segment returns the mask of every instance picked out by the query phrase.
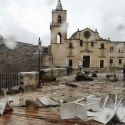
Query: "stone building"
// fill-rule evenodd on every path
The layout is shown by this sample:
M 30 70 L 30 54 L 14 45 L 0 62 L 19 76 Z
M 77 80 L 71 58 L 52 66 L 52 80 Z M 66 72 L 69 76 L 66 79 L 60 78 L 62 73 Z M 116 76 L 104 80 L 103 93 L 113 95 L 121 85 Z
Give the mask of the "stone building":
M 55 68 L 67 69 L 65 68 L 74 69 L 84 68 L 97 69 L 107 69 L 122 68 L 125 63 L 125 42 L 119 41 L 111 41 L 108 37 L 108 39 L 101 38 L 98 33 L 97 30 L 92 30 L 88 28 L 82 29 L 84 30 L 79 30 L 79 29 L 68 38 L 67 37 L 68 26 L 67 19 L 67 10 L 64 10 L 63 8 L 60 0 L 58 0 L 56 8 L 52 11 L 52 21 L 50 25 L 51 37 L 50 42 L 51 40 L 51 42 L 50 46 L 46 47 L 42 47 L 42 49 L 41 64 L 42 68 L 48 68 L 52 69 Z M 26 43 L 17 42 L 17 45 L 15 49 L 8 49 L 4 43 L 3 43 L 0 38 L 0 73 L 17 72 L 22 72 L 39 71 L 38 46 L 39 45 L 34 45 Z
M 67 10 L 64 10 L 63 8 L 60 0 L 58 0 L 57 4 L 56 9 L 52 10 L 52 21 L 50 25 L 51 35 L 51 53 L 53 60 L 53 67 L 70 67 L 74 69 L 78 69 L 80 67 L 84 68 L 99 69 L 119 68 L 122 68 L 125 63 L 125 42 L 116 41 L 112 41 L 108 38 L 109 39 L 104 39 L 100 37 L 98 32 L 97 31 L 97 30 L 94 31 L 88 28 L 81 30 L 78 29 L 70 38 L 67 38 L 68 23 L 67 22 Z

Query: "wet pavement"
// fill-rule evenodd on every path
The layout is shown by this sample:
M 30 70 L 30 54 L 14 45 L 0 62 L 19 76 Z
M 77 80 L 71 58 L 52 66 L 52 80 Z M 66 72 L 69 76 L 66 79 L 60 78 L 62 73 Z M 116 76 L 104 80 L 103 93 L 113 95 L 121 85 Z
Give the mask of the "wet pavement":
M 36 100 L 36 98 L 46 96 L 53 99 L 58 102 L 61 100 L 61 101 L 68 102 L 75 101 L 76 99 L 83 98 L 89 95 L 94 95 L 98 97 L 104 97 L 108 94 L 112 94 L 114 95 L 116 94 L 120 96 L 118 97 L 125 97 L 125 88 L 123 87 L 123 83 L 124 83 L 120 78 L 120 81 L 113 83 L 106 80 L 105 79 L 105 74 L 98 74 L 99 78 L 98 76 L 93 82 L 76 82 L 74 81 L 74 77 L 69 78 L 69 77 L 60 78 L 58 81 L 45 84 L 43 87 L 35 91 L 29 90 L 27 91 L 29 92 L 24 92 L 23 94 L 17 95 L 18 98 L 18 96 L 22 98 L 23 96 L 24 100 L 31 99 Z M 4 114 L 4 116 L 0 116 L 0 125 L 100 125 L 102 124 L 93 121 L 85 122 L 79 119 L 67 120 L 61 120 L 60 117 L 59 111 L 59 107 L 55 107 L 53 108 L 51 107 L 47 108 L 31 109 L 27 109 L 23 107 L 13 107 L 14 109 L 14 111 L 8 114 L 9 113 Z M 67 82 L 70 82 L 77 85 L 79 87 L 73 88 L 75 87 L 68 86 L 65 84 L 63 84 Z M 11 95 L 14 97 L 17 96 L 15 95 Z
M 54 112 L 50 109 L 51 110 L 46 109 L 42 109 L 38 110 L 34 109 L 33 110 L 25 109 L 26 110 L 21 109 L 17 109 L 12 112 L 8 114 L 7 112 L 5 115 L 4 115 L 0 117 L 0 125 L 77 125 L 75 124 L 80 125 L 101 125 L 92 121 L 88 122 L 85 122 L 79 119 L 65 120 L 61 120 L 59 114 L 60 113 Z
M 8 114 L 9 113 L 5 113 L 5 115 L 1 116 L 0 119 L 0 125 L 52 125 L 46 121 L 50 119 L 49 118 L 47 115 L 49 115 L 49 114 L 53 117 L 51 112 L 45 111 L 42 112 L 42 115 L 41 113 L 41 109 L 40 111 L 36 109 L 31 109 L 33 110 L 29 109 L 24 109 L 26 110 L 20 109 L 15 109 L 14 111 Z

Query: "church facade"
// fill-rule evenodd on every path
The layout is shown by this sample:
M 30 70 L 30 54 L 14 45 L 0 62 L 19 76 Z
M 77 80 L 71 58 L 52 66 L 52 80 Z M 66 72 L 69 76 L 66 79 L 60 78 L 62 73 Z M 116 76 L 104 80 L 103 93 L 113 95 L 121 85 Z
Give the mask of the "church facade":
M 75 69 L 82 67 L 81 68 L 101 69 L 118 68 L 122 68 L 125 64 L 125 42 L 116 41 L 112 41 L 108 38 L 109 39 L 104 39 L 100 37 L 98 32 L 97 31 L 97 30 L 94 31 L 88 28 L 81 30 L 78 29 L 70 38 L 67 38 L 68 23 L 67 22 L 67 10 L 64 10 L 63 8 L 60 0 L 58 0 L 57 4 L 56 9 L 52 10 L 52 21 L 50 25 L 51 36 L 51 40 L 50 51 L 52 58 L 52 63 L 53 67 L 69 67 Z

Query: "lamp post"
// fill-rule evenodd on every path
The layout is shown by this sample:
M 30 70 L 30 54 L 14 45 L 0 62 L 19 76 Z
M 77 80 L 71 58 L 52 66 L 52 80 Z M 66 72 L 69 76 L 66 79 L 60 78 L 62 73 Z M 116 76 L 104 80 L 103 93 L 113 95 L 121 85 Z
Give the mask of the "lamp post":
M 52 79 L 53 77 L 53 56 L 51 54 L 51 64 L 52 62 L 51 66 L 52 74 Z
M 38 58 L 39 64 L 39 70 L 38 68 L 39 72 L 39 78 L 38 87 L 40 87 L 41 81 L 40 73 L 41 69 L 41 52 L 42 46 L 41 41 L 39 36 L 38 42 L 38 46 L 39 54 L 39 60 Z
M 80 72 L 82 72 L 82 61 L 80 59 L 78 66 Z

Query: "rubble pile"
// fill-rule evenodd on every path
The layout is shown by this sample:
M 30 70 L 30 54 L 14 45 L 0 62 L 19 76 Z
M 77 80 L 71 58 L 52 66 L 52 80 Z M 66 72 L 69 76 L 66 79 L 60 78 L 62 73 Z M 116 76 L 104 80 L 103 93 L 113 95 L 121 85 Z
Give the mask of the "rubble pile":
M 107 105 L 109 97 L 109 96 L 106 97 L 102 106 L 101 105 L 101 98 L 97 98 L 94 96 L 89 96 L 87 97 L 87 101 L 88 102 L 80 103 L 81 100 L 76 100 L 78 101 L 68 103 L 66 104 L 62 104 L 60 108 L 61 119 L 71 119 L 76 117 L 81 119 L 85 121 L 93 120 L 99 122 L 103 124 L 116 123 L 125 123 L 125 106 L 123 106 L 122 99 L 121 97 L 120 101 L 117 100 L 117 96 L 116 94 L 115 102 L 112 104 L 109 105 L 114 107 L 108 107 Z M 84 100 L 83 98 L 82 100 Z
M 93 81 L 87 80 L 74 81 L 76 75 L 61 77 L 54 81 L 49 83 L 45 82 L 42 87 L 34 91 L 29 89 L 23 93 L 10 95 L 6 95 L 6 91 L 3 91 L 4 95 L 5 96 L 1 96 L 0 103 L 0 113 L 1 115 L 0 124 L 4 124 L 6 121 L 10 125 L 14 125 L 13 122 L 17 125 L 21 125 L 21 121 L 25 125 L 30 124 L 35 125 L 35 124 L 39 125 L 43 124 L 48 125 L 46 124 L 53 125 L 90 125 L 101 125 L 105 124 L 110 125 L 121 125 L 125 124 L 125 104 L 124 102 L 125 98 L 125 94 L 124 82 L 120 74 L 116 74 L 118 81 L 112 81 L 105 79 L 106 73 L 97 74 L 98 77 L 93 77 Z M 85 74 L 91 78 L 89 74 Z M 10 119 L 6 119 L 9 115 Z M 34 123 L 37 121 L 39 123 Z M 11 110 L 11 114 L 9 113 Z

